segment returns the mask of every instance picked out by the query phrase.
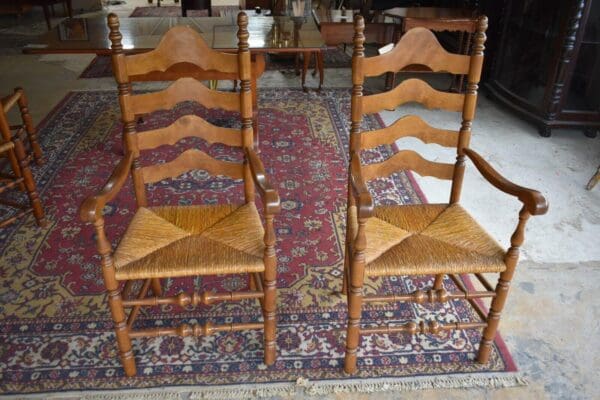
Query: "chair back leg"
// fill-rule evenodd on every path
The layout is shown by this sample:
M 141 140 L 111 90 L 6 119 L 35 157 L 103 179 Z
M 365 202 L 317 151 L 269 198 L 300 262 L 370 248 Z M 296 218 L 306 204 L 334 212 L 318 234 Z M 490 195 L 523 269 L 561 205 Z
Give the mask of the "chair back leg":
M 16 88 L 14 93 L 21 93 L 17 103 L 20 110 L 21 116 L 29 141 L 34 158 L 37 164 L 40 165 L 44 163 L 43 154 L 41 148 L 37 139 L 37 132 L 33 123 L 29 110 L 28 100 L 22 88 Z
M 20 170 L 26 190 L 27 195 L 31 204 L 34 216 L 38 225 L 42 227 L 46 225 L 45 214 L 38 194 L 33 176 L 29 168 L 28 163 L 29 163 L 22 142 L 16 137 L 14 141 L 15 145 L 15 153 L 19 163 Z

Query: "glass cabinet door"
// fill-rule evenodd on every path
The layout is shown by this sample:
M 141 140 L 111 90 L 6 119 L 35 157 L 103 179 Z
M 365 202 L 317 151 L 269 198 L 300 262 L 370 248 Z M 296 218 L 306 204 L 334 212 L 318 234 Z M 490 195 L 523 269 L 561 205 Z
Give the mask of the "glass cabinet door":
M 524 100 L 538 110 L 543 108 L 546 88 L 553 78 L 555 60 L 560 49 L 561 30 L 571 10 L 569 6 L 571 2 L 559 0 L 545 0 L 543 1 L 513 1 L 508 4 L 509 9 L 504 13 L 504 30 L 502 48 L 496 63 L 496 79 L 498 83 L 511 92 Z
M 600 112 L 600 0 L 596 0 L 591 4 L 585 29 L 579 52 L 564 106 L 565 110 L 592 111 Z

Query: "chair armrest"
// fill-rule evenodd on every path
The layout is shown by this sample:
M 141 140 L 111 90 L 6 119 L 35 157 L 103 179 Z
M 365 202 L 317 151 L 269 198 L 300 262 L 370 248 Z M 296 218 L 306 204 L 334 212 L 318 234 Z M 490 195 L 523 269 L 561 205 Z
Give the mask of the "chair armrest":
M 254 150 L 250 148 L 246 148 L 245 150 L 247 162 L 248 162 L 253 180 L 263 201 L 265 209 L 265 213 L 271 215 L 278 214 L 280 211 L 280 199 L 278 193 L 271 185 L 266 175 L 262 162 Z
M 80 217 L 83 222 L 94 222 L 102 217 L 102 211 L 106 203 L 114 198 L 119 192 L 126 180 L 129 174 L 133 160 L 133 153 L 129 151 L 126 155 L 118 164 L 102 189 L 98 194 L 89 197 L 84 200 L 80 207 Z
M 468 148 L 464 148 L 463 150 L 484 178 L 494 186 L 503 192 L 517 197 L 525 206 L 530 215 L 542 215 L 546 213 L 548 209 L 548 203 L 542 194 L 537 191 L 519 186 L 509 181 L 492 168 L 478 153 Z
M 357 213 L 359 218 L 370 218 L 373 214 L 374 207 L 372 198 L 364 181 L 362 174 L 362 169 L 359 154 L 355 152 L 351 154 L 350 173 L 350 183 L 352 190 L 352 194 L 355 198 L 357 205 Z

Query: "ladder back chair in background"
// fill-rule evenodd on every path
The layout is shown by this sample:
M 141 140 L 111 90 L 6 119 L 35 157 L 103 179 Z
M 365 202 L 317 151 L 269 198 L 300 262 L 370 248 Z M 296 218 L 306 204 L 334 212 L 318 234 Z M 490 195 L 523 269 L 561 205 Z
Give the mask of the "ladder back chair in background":
M 195 336 L 250 329 L 264 329 L 264 361 L 269 366 L 276 359 L 276 272 L 274 216 L 279 210 L 279 197 L 267 180 L 263 165 L 253 149 L 252 100 L 250 83 L 251 67 L 248 45 L 248 17 L 242 12 L 238 16 L 238 54 L 219 53 L 209 48 L 198 33 L 188 27 L 178 25 L 167 32 L 155 50 L 147 53 L 127 56 L 123 53 L 118 18 L 113 13 L 108 16 L 113 53 L 113 65 L 117 82 L 127 152 L 99 194 L 86 199 L 81 206 L 81 219 L 94 224 L 111 313 L 114 321 L 120 356 L 127 375 L 132 377 L 136 372 L 131 338 L 165 335 Z M 203 169 L 214 175 L 224 175 L 236 179 L 243 179 L 245 202 L 240 205 L 148 206 L 145 185 L 176 177 L 192 169 Z M 184 324 L 173 328 L 134 329 L 133 325 L 141 306 L 172 304 L 184 306 L 258 298 L 262 307 L 264 322 L 192 325 Z M 242 84 L 239 93 L 212 91 L 194 78 L 180 78 L 163 91 L 144 94 L 131 94 L 129 76 L 164 70 L 174 63 L 188 62 L 206 70 L 215 70 L 235 74 Z M 185 115 L 167 127 L 141 132 L 136 131 L 135 115 L 173 107 L 180 102 L 192 100 L 208 108 L 217 108 L 241 113 L 241 129 L 218 127 L 195 115 Z M 160 279 L 216 274 L 249 274 L 251 290 L 225 293 L 183 293 L 168 297 L 163 296 Z M 244 155 L 243 163 L 218 160 L 195 148 L 185 150 L 175 159 L 165 163 L 141 166 L 140 152 L 155 149 L 162 145 L 173 145 L 187 137 L 197 137 L 209 142 L 240 148 Z M 116 196 L 130 173 L 132 178 L 138 209 L 117 248 L 113 250 L 105 232 L 102 211 L 105 204 Z M 255 190 L 259 191 L 264 209 L 264 227 L 255 204 Z M 140 292 L 131 296 L 132 282 L 138 280 L 144 281 Z M 127 316 L 124 308 L 132 308 Z M 154 296 L 147 296 L 150 288 Z
M 431 32 L 424 28 L 416 28 L 407 32 L 390 52 L 376 57 L 364 58 L 364 20 L 359 15 L 355 19 L 354 50 L 352 68 L 351 132 L 346 253 L 343 291 L 347 294 L 349 311 L 346 342 L 345 371 L 352 374 L 357 368 L 357 352 L 361 334 L 435 334 L 443 330 L 484 328 L 477 361 L 487 363 L 518 258 L 519 248 L 524 240 L 525 224 L 530 216 L 544 214 L 547 210 L 546 199 L 536 191 L 517 186 L 504 178 L 476 153 L 468 147 L 476 105 L 478 84 L 482 67 L 487 17 L 479 18 L 471 56 L 451 54 L 445 51 Z M 484 178 L 501 191 L 516 197 L 523 203 L 509 249 L 505 252 L 459 204 L 466 158 L 470 158 Z M 472 305 L 482 321 L 447 323 L 434 321 L 361 328 L 361 306 L 368 302 L 444 302 L 464 298 Z M 365 183 L 374 178 L 387 176 L 399 170 L 412 170 L 423 176 L 430 176 L 453 181 L 449 204 L 375 206 Z M 365 77 L 378 76 L 387 72 L 397 72 L 406 66 L 415 64 L 426 66 L 432 70 L 468 75 L 466 94 L 436 91 L 420 79 L 407 79 L 389 92 L 366 96 L 362 92 Z M 363 115 L 395 107 L 408 102 L 417 102 L 428 108 L 436 108 L 462 113 L 462 123 L 458 131 L 434 128 L 416 115 L 404 116 L 387 128 L 363 132 L 360 127 Z M 427 144 L 432 143 L 457 149 L 456 164 L 428 161 L 412 150 L 402 150 L 383 162 L 361 165 L 360 151 L 395 142 L 402 137 L 415 137 Z M 433 287 L 406 294 L 363 296 L 364 275 L 369 276 L 414 275 L 435 276 Z M 473 274 L 486 290 L 468 290 L 459 277 L 463 274 Z M 500 273 L 499 280 L 495 288 L 484 278 L 483 273 Z M 443 281 L 445 275 L 449 276 L 458 289 L 449 291 L 444 288 Z M 480 299 L 491 299 L 491 307 L 488 313 L 476 302 Z
M 28 197 L 30 205 L 24 205 L 6 198 L 0 199 L 0 204 L 19 210 L 16 214 L 11 214 L 7 217 L 0 220 L 0 227 L 5 226 L 32 212 L 38 225 L 45 226 L 46 222 L 43 208 L 37 192 L 35 181 L 29 167 L 30 162 L 33 157 L 39 165 L 43 163 L 43 155 L 36 138 L 36 132 L 28 108 L 28 104 L 24 91 L 20 88 L 16 88 L 14 93 L 0 100 L 0 157 L 6 157 L 13 173 L 0 173 L 0 194 L 15 187 L 25 191 Z M 17 104 L 23 124 L 17 125 L 10 125 L 8 118 L 8 113 Z M 32 152 L 27 152 L 23 142 L 27 135 Z

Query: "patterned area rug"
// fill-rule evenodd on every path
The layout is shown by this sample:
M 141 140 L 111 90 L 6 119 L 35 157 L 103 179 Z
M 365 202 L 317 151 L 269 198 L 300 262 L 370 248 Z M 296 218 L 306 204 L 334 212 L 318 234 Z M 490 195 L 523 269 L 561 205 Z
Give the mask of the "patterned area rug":
M 258 331 L 235 332 L 200 338 L 165 337 L 134 340 L 138 377 L 126 379 L 119 361 L 91 227 L 78 222 L 78 206 L 85 197 L 97 191 L 105 181 L 121 153 L 119 110 L 115 91 L 71 92 L 40 125 L 39 135 L 48 163 L 33 167 L 50 224 L 44 229 L 37 228 L 31 218 L 0 230 L 0 393 L 35 393 L 52 391 L 142 388 L 190 385 L 191 398 L 248 397 L 253 394 L 328 393 L 339 391 L 406 389 L 437 387 L 510 386 L 522 383 L 511 358 L 501 339 L 497 339 L 489 365 L 483 366 L 473 363 L 480 331 L 453 331 L 440 336 L 364 335 L 359 353 L 359 373 L 351 378 L 342 372 L 346 318 L 346 299 L 340 295 L 343 254 L 349 102 L 349 89 L 329 89 L 317 94 L 290 89 L 265 89 L 260 91 L 260 143 L 263 161 L 282 198 L 282 211 L 276 220 L 278 267 L 278 360 L 272 368 L 262 364 L 262 333 Z M 175 180 L 149 186 L 149 204 L 175 204 L 239 202 L 244 198 L 240 181 L 210 177 L 203 171 L 192 171 Z M 210 320 L 219 323 L 262 320 L 256 300 L 186 309 L 175 315 L 170 307 L 151 310 L 138 317 L 140 325 L 151 327 Z M 365 306 L 364 324 L 377 324 L 384 318 L 399 322 L 412 319 L 416 312 L 427 320 L 440 310 L 447 322 L 476 317 L 463 301 L 457 301 L 443 306 L 394 304 Z M 409 173 L 399 173 L 370 185 L 378 203 L 418 204 L 423 198 Z M 248 286 L 246 275 L 167 280 L 164 284 L 169 294 L 184 290 L 239 290 Z M 106 209 L 106 230 L 115 245 L 135 210 L 130 181 L 124 190 Z M 164 125 L 184 114 L 196 113 L 217 124 L 236 120 L 231 113 L 205 109 L 193 103 L 181 103 L 175 111 L 154 113 L 138 126 L 142 130 Z M 369 280 L 366 284 L 367 293 L 408 292 L 427 285 L 432 280 L 401 277 Z M 222 145 L 207 146 L 200 140 L 188 139 L 179 143 L 178 148 L 197 147 L 223 159 L 239 159 L 240 154 Z M 177 152 L 163 147 L 146 160 L 171 160 Z M 367 156 L 374 161 L 388 155 L 393 149 L 381 146 Z M 374 129 L 383 126 L 377 115 L 365 119 L 365 128 Z

